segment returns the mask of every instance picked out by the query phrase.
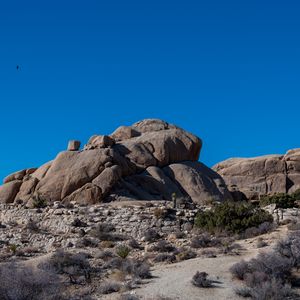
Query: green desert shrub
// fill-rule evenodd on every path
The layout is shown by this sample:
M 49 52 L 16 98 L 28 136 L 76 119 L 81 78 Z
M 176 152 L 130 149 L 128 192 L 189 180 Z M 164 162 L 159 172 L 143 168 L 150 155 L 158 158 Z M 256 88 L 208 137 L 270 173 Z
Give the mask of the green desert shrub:
M 265 196 L 261 198 L 260 202 L 260 206 L 263 207 L 272 204 L 276 204 L 276 208 L 284 208 L 282 209 L 297 207 L 296 200 L 298 200 L 299 196 L 299 192 L 295 193 L 297 194 L 290 194 L 292 195 L 280 193 L 273 195 L 269 196 Z
M 121 258 L 125 259 L 129 254 L 131 250 L 130 249 L 130 248 L 125 245 L 120 245 L 116 250 L 116 254 Z
M 300 200 L 300 189 L 297 189 L 292 195 L 295 200 Z
M 38 195 L 34 195 L 32 199 L 33 200 L 32 203 L 33 208 L 43 208 L 47 206 L 47 200 Z
M 195 225 L 196 227 L 211 233 L 215 233 L 220 231 L 224 231 L 228 233 L 235 234 L 239 234 L 245 231 L 247 228 L 256 227 L 265 222 L 273 222 L 273 217 L 269 213 L 265 211 L 260 208 L 254 206 L 250 203 L 244 202 L 235 202 L 227 201 L 223 203 L 216 206 L 208 211 L 203 211 L 198 213 L 195 219 Z

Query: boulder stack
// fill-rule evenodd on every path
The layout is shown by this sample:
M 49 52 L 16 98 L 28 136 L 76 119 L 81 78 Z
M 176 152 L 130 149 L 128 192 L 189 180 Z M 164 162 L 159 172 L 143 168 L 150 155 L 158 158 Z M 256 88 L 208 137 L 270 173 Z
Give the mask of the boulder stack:
M 78 152 L 80 144 L 73 142 L 69 144 L 69 151 L 60 152 L 55 159 L 36 169 L 29 169 L 17 172 L 7 177 L 0 189 L 0 202 L 5 203 L 21 202 L 30 204 L 33 199 L 41 199 L 50 203 L 57 201 L 67 202 L 72 201 L 85 204 L 92 204 L 102 202 L 126 200 L 172 200 L 172 194 L 200 204 L 206 201 L 221 201 L 232 198 L 221 176 L 198 161 L 202 143 L 198 137 L 176 126 L 160 120 L 148 119 L 136 123 L 131 126 L 122 126 L 110 135 L 93 135 L 82 150 Z

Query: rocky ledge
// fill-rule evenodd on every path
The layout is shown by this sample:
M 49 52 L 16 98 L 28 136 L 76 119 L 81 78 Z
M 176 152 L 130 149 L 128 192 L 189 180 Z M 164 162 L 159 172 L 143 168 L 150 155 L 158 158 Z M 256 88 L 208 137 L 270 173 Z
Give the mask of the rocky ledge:
M 229 190 L 237 197 L 251 199 L 257 199 L 263 195 L 270 195 L 278 193 L 293 193 L 300 188 L 300 148 L 298 149 L 289 150 L 285 155 L 271 155 L 252 158 L 234 158 L 226 160 L 215 165 L 213 169 L 221 175 L 225 181 Z
M 202 163 L 198 161 L 202 143 L 198 137 L 178 127 L 157 119 L 148 119 L 136 123 L 131 126 L 121 126 L 110 135 L 93 135 L 81 151 L 79 141 L 69 141 L 68 150 L 59 153 L 55 159 L 38 168 L 32 168 L 20 171 L 10 175 L 4 179 L 4 183 L 0 188 L 0 203 L 21 203 L 29 207 L 35 206 L 35 202 L 51 204 L 57 201 L 67 204 L 74 201 L 80 204 L 89 204 L 125 200 L 171 200 L 174 195 L 187 201 L 202 204 L 206 201 L 221 201 L 232 198 L 221 176 Z

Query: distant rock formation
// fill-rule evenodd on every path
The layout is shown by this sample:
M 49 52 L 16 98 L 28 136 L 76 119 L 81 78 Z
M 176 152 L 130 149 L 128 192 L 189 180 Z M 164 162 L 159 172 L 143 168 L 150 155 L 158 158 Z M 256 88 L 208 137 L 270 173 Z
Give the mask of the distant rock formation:
M 80 141 L 71 141 L 68 146 L 68 151 L 60 152 L 55 159 L 36 169 L 23 170 L 10 175 L 4 179 L 4 184 L 0 188 L 0 202 L 5 203 L 22 202 L 30 206 L 34 199 L 41 199 L 51 203 L 58 201 L 68 202 L 73 201 L 79 203 L 90 204 L 102 202 L 124 200 L 171 200 L 173 192 L 178 197 L 185 197 L 200 205 L 206 201 L 221 201 L 232 198 L 221 176 L 198 161 L 202 143 L 198 137 L 164 121 L 153 119 L 148 119 L 136 123 L 131 126 L 121 126 L 110 135 L 98 135 L 92 136 L 81 152 L 79 151 Z
M 215 165 L 213 169 L 221 175 L 225 181 L 229 190 L 235 194 L 241 196 L 241 192 L 247 199 L 257 199 L 263 195 L 271 195 L 277 193 L 292 193 L 300 188 L 300 148 L 298 149 L 290 150 L 284 155 L 271 155 L 252 158 L 235 158 L 226 160 Z

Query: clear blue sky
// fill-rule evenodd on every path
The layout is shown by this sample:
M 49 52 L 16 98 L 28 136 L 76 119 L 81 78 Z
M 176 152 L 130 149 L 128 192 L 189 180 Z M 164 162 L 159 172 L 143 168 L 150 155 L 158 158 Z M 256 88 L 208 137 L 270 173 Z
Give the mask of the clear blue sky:
M 178 125 L 198 135 L 204 141 L 201 160 L 210 166 L 219 161 L 236 156 L 253 156 L 271 153 L 282 153 L 291 148 L 300 147 L 299 133 L 300 85 L 300 1 L 223 1 L 175 1 L 88 0 L 56 1 L 11 1 L 0 1 L 0 114 L 1 136 L 0 159 L 0 178 L 15 170 L 39 165 L 53 158 L 60 151 L 65 149 L 69 139 L 79 139 L 84 143 L 93 134 L 108 134 L 120 125 L 127 125 L 144 118 L 161 118 Z M 16 71 L 17 63 L 22 69 Z

